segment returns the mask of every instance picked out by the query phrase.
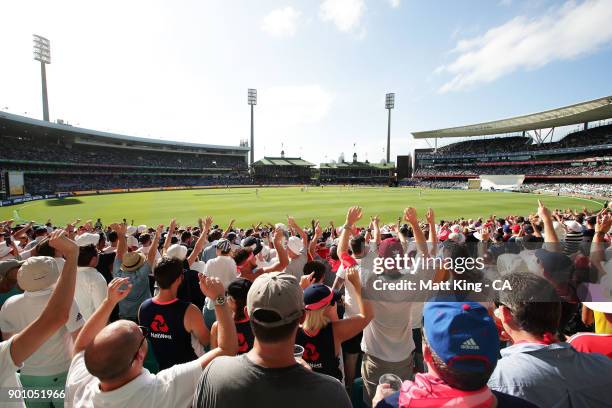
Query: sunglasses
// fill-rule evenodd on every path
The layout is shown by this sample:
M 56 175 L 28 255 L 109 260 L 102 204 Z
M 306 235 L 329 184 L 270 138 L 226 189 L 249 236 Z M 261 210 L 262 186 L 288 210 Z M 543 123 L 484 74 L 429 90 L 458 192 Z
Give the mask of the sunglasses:
M 148 337 L 150 332 L 148 327 L 143 326 L 138 326 L 143 336 L 135 353 L 130 363 L 130 365 L 131 365 L 138 355 L 138 353 L 147 337 Z

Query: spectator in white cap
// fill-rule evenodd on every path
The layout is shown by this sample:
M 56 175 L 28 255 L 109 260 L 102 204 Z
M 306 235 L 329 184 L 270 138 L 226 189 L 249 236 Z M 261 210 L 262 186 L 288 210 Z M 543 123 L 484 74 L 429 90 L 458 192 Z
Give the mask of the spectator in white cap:
M 66 257 L 66 264 L 47 304 L 37 318 L 23 330 L 14 332 L 12 337 L 8 340 L 0 342 L 0 387 L 5 388 L 20 389 L 21 385 L 16 373 L 23 365 L 24 361 L 28 359 L 60 329 L 64 329 L 68 318 L 70 309 L 73 304 L 74 291 L 76 276 L 76 264 L 78 249 L 75 243 L 66 238 L 64 230 L 55 230 L 50 237 L 50 242 L 53 247 L 63 252 Z M 5 401 L 2 406 L 16 406 L 23 407 L 23 401 L 19 398 L 10 402 Z M 58 388 L 45 387 L 46 389 L 55 390 L 59 393 L 63 390 L 63 385 Z
M 212 361 L 201 376 L 193 403 L 196 408 L 252 407 L 278 407 L 290 404 L 294 408 L 330 407 L 341 408 L 350 408 L 351 404 L 342 384 L 331 377 L 315 373 L 298 363 L 294 355 L 294 345 L 299 323 L 303 320 L 304 312 L 303 292 L 296 278 L 285 273 L 275 272 L 262 275 L 255 280 L 248 292 L 246 306 L 255 340 L 253 347 L 248 353 L 235 357 L 219 357 Z
M 27 259 L 21 266 L 17 274 L 18 286 L 24 290 L 23 294 L 13 296 L 7 300 L 0 311 L 0 328 L 3 336 L 3 340 L 7 340 L 17 333 L 25 329 L 39 317 L 52 296 L 54 286 L 60 275 L 57 264 L 53 258 L 44 256 L 35 256 Z M 72 306 L 70 310 L 68 320 L 64 326 L 39 347 L 37 351 L 24 361 L 20 371 L 20 380 L 24 387 L 51 388 L 64 388 L 68 369 L 70 364 L 71 346 L 84 322 L 76 302 L 72 298 Z
M 93 245 L 97 246 L 100 239 L 100 235 L 99 234 L 89 233 L 87 232 L 80 235 L 75 238 L 75 241 L 79 247 L 87 246 L 89 245 Z
M 127 246 L 130 251 L 136 251 L 139 247 L 138 239 L 136 237 L 132 235 L 128 235 L 126 240 Z
M 182 261 L 186 259 L 188 251 L 188 249 L 186 246 L 178 244 L 172 244 L 166 251 L 165 255 L 170 258 L 177 258 Z
M 138 232 L 138 228 L 135 226 L 131 225 L 129 226 L 128 226 L 126 231 L 127 235 L 133 235 L 137 233 Z
M 303 274 L 303 269 L 308 260 L 307 252 L 308 242 L 308 237 L 304 230 L 298 226 L 298 225 L 292 217 L 288 217 L 288 226 L 299 235 L 299 238 L 295 236 L 290 237 L 287 242 L 287 252 L 289 259 L 289 263 L 284 271 L 299 280 Z
M 79 252 L 77 280 L 75 292 L 75 299 L 85 320 L 89 318 L 101 304 L 105 298 L 107 293 L 107 283 L 104 277 L 96 268 L 98 261 L 98 251 L 94 244 L 80 246 Z
M 217 241 L 216 246 L 216 257 L 208 261 L 204 271 L 204 275 L 210 278 L 214 277 L 219 279 L 225 288 L 239 276 L 236 264 L 231 255 L 232 251 L 232 246 L 229 240 L 224 238 Z M 204 314 L 206 324 L 209 330 L 210 330 L 215 320 L 214 309 L 214 299 L 209 299 L 207 298 L 205 303 Z

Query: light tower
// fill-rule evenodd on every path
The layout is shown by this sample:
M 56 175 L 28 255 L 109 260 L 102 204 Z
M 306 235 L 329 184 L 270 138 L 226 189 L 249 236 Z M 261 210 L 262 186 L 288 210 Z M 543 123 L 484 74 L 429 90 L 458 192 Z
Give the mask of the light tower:
M 45 65 L 51 63 L 50 46 L 50 41 L 44 37 L 34 34 L 33 39 L 34 46 L 33 50 L 34 54 L 34 60 L 40 61 L 41 67 L 42 97 L 43 107 L 43 120 L 49 121 L 49 115 L 48 102 L 46 78 L 46 70 Z
M 257 89 L 248 89 L 248 103 L 251 108 L 251 123 L 250 146 L 250 164 L 252 165 L 254 162 L 254 107 L 257 103 Z
M 391 111 L 394 107 L 395 95 L 395 93 L 387 93 L 386 96 L 385 103 L 385 107 L 388 111 L 388 130 L 387 139 L 386 160 L 387 164 L 390 163 L 390 137 L 391 115 Z

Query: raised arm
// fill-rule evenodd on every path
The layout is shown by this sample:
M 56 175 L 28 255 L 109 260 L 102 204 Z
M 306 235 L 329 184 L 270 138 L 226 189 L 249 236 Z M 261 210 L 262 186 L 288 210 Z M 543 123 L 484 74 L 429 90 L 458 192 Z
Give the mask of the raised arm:
M 215 312 L 217 320 L 217 347 L 202 355 L 198 360 L 203 368 L 207 366 L 213 359 L 219 356 L 224 355 L 232 356 L 236 354 L 238 350 L 238 342 L 236 330 L 229 306 L 226 301 L 223 305 L 215 304 Z M 225 295 L 225 290 L 221 281 L 217 278 L 209 278 L 201 275 L 200 280 L 200 287 L 205 296 L 213 300 Z
M 351 338 L 364 329 L 374 316 L 372 306 L 370 302 L 362 297 L 361 290 L 362 288 L 357 268 L 351 267 L 347 272 L 347 280 L 355 287 L 355 296 L 359 309 L 359 313 L 352 317 L 332 322 L 333 326 L 334 339 L 336 346 L 345 341 Z
M 107 296 L 100 306 L 87 321 L 81 330 L 74 344 L 73 355 L 75 355 L 86 349 L 91 343 L 99 332 L 107 325 L 109 318 L 115 306 L 128 295 L 133 286 L 129 282 L 129 278 L 116 278 L 109 282 Z
M 409 207 L 404 210 L 404 219 L 409 223 L 412 228 L 415 241 L 417 248 L 425 257 L 428 256 L 427 246 L 424 234 L 419 225 L 417 216 L 416 209 L 412 207 Z
M 157 226 L 154 239 L 151 244 L 149 251 L 147 255 L 147 261 L 152 271 L 155 267 L 155 261 L 160 239 L 164 226 L 161 224 Z
M 36 351 L 67 322 L 74 297 L 77 268 L 77 261 L 79 249 L 76 243 L 68 239 L 61 228 L 51 233 L 49 241 L 49 245 L 63 254 L 65 258 L 65 263 L 55 288 L 47 304 L 39 317 L 23 330 L 12 337 L 11 350 L 11 356 L 15 365 L 19 366 Z
M 303 248 L 308 248 L 308 236 L 304 230 L 299 226 L 293 217 L 288 217 L 288 226 L 296 231 L 301 238 L 303 243 Z
M 377 246 L 379 245 L 381 241 L 380 224 L 380 219 L 378 215 L 377 215 L 372 218 L 373 236 L 375 242 Z
M 190 267 L 198 258 L 202 251 L 204 247 L 208 242 L 208 236 L 212 222 L 212 217 L 208 216 L 205 220 L 200 236 L 197 241 L 192 252 L 188 258 L 188 263 Z
M 437 244 L 438 242 L 436 229 L 435 214 L 433 209 L 429 208 L 426 214 L 426 218 L 429 226 L 429 236 L 428 241 L 431 245 L 430 246 L 430 250 L 433 256 L 437 251 Z
M 126 224 L 122 223 L 123 224 L 112 224 L 111 227 L 113 230 L 117 232 L 118 238 L 118 242 L 117 247 L 116 256 L 118 260 L 122 261 L 124 256 L 127 251 L 127 237 L 126 239 L 127 228 Z
M 278 271 L 283 271 L 287 266 L 289 264 L 287 250 L 283 244 L 283 236 L 284 238 L 283 230 L 279 227 L 274 230 L 274 246 L 277 252 L 277 262 L 271 266 L 260 268 L 256 268 L 253 272 L 254 274 L 259 275 L 263 273 L 266 273 Z
M 557 251 L 561 251 L 560 245 L 554 245 L 560 243 L 554 229 L 552 218 L 552 216 L 548 208 L 547 209 L 539 199 L 538 201 L 538 214 L 540 218 L 543 222 L 544 228 L 544 238 L 545 242 L 553 244 L 553 250 Z
M 344 254 L 348 254 L 349 242 L 350 237 L 354 226 L 357 221 L 362 218 L 363 212 L 361 208 L 362 207 L 355 206 L 348 208 L 346 219 L 342 231 L 338 245 L 337 251 L 339 259 Z
M 322 231 L 320 225 L 321 224 L 317 221 L 315 224 L 313 238 L 309 244 L 308 249 L 308 251 L 310 259 L 314 259 L 314 258 L 316 254 L 316 249 L 318 241 L 322 235 Z
M 232 229 L 233 227 L 234 222 L 235 224 L 235 219 L 231 219 L 229 224 L 228 226 L 223 233 L 223 238 L 226 238 L 229 233 Z
M 612 216 L 608 214 L 606 209 L 603 209 L 597 216 L 595 227 L 595 231 L 591 245 L 590 256 L 591 263 L 600 273 L 603 269 L 602 262 L 605 261 L 605 236 L 612 226 Z M 602 272 L 605 276 L 605 271 Z
M 176 227 L 176 219 L 172 219 L 170 223 L 170 224 L 163 247 L 163 252 L 162 252 L 164 255 L 171 244 L 172 238 L 174 235 Z

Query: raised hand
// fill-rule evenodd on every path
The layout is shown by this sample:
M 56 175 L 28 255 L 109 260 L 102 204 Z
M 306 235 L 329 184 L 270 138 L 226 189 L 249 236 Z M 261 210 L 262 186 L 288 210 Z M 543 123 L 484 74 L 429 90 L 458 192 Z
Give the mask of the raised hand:
M 294 218 L 290 216 L 288 216 L 287 219 L 287 225 L 292 228 L 296 228 L 297 226 L 297 224 Z
M 204 229 L 207 231 L 209 231 L 212 225 L 213 219 L 211 216 L 207 216 L 204 221 Z
M 354 226 L 355 223 L 362 217 L 363 213 L 362 208 L 358 206 L 354 206 L 350 208 L 349 208 L 347 212 L 346 221 L 346 225 L 350 226 Z
M 603 234 L 607 233 L 610 229 L 612 225 L 612 218 L 609 214 L 605 213 L 605 208 L 604 210 L 600 212 L 597 216 L 597 221 L 595 227 L 595 232 Z
M 65 230 L 61 229 L 57 229 L 52 232 L 49 238 L 49 245 L 60 252 L 64 255 L 78 255 L 79 249 L 78 245 L 73 241 L 67 238 Z
M 404 210 L 404 219 L 413 226 L 418 226 L 418 219 L 416 209 L 413 207 L 409 207 Z
M 129 283 L 129 278 L 125 277 L 123 278 L 115 278 L 110 282 L 108 286 L 107 299 L 111 302 L 115 304 L 126 298 L 130 292 L 133 284 Z
M 359 273 L 359 269 L 355 266 L 348 268 L 346 275 L 346 279 L 357 289 L 361 287 L 361 283 Z
M 308 275 L 304 275 L 300 277 L 300 286 L 303 288 L 301 289 L 305 289 L 314 283 L 314 272 L 313 272 Z
M 278 248 L 279 245 L 282 245 L 282 241 L 284 237 L 284 232 L 282 228 L 280 227 L 278 227 L 274 229 L 274 233 L 273 240 L 275 248 Z
M 213 300 L 225 294 L 225 289 L 223 284 L 218 278 L 212 277 L 207 277 L 203 275 L 200 275 L 199 285 L 202 292 L 208 298 Z
M 538 210 L 537 212 L 539 217 L 544 220 L 548 220 L 552 219 L 551 213 L 549 209 L 545 207 L 541 200 L 538 200 Z
M 435 216 L 434 211 L 432 208 L 428 208 L 426 215 L 427 222 L 430 224 L 435 224 Z
M 159 224 L 156 229 L 155 236 L 160 238 L 163 231 L 164 226 L 163 224 Z

